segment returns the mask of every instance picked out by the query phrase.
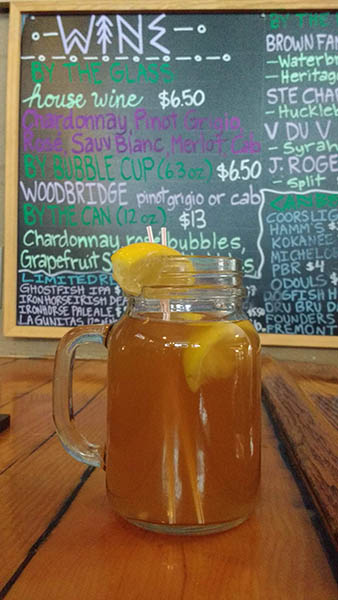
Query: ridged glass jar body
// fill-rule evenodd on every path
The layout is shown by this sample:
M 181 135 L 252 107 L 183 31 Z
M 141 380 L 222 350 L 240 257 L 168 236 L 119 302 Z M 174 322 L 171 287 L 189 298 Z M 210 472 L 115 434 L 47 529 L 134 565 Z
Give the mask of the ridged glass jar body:
M 110 331 L 107 341 L 108 353 L 108 402 L 106 468 L 107 491 L 114 510 L 129 521 L 139 526 L 164 533 L 199 534 L 215 532 L 230 528 L 243 522 L 254 509 L 260 478 L 260 344 L 259 337 L 242 309 L 243 289 L 239 262 L 231 258 L 203 257 L 165 257 L 159 270 L 160 276 L 144 288 L 141 296 L 130 298 L 126 314 Z

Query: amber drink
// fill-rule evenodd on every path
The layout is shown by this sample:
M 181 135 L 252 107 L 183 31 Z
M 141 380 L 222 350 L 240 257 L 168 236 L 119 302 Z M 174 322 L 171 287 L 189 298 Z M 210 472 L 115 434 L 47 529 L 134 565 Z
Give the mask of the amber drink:
M 186 353 L 197 351 L 199 336 L 203 339 L 216 323 L 206 321 L 165 321 L 154 318 L 138 318 L 127 316 L 113 330 L 109 356 L 107 470 L 107 489 L 114 509 L 126 518 L 146 527 L 160 528 L 165 524 L 170 528 L 202 531 L 230 527 L 243 521 L 252 512 L 258 488 L 260 469 L 260 380 L 258 355 L 259 347 L 258 336 L 248 321 L 224 322 L 224 339 L 220 338 L 211 351 L 219 362 L 214 376 L 206 372 L 192 390 L 184 368 Z M 222 374 L 222 360 L 227 363 Z
M 64 446 L 74 457 L 87 463 L 105 468 L 107 492 L 115 512 L 135 525 L 158 532 L 182 534 L 203 534 L 226 530 L 243 522 L 253 510 L 258 493 L 260 474 L 260 338 L 241 307 L 244 294 L 239 260 L 225 257 L 184 257 L 172 252 L 169 257 L 161 246 L 160 255 L 148 262 L 146 244 L 121 250 L 123 261 L 117 256 L 116 278 L 129 296 L 126 313 L 119 322 L 111 326 L 84 326 L 71 331 L 60 344 L 57 356 L 54 383 L 54 417 L 58 433 Z M 77 345 L 92 340 L 107 346 L 107 440 L 104 450 L 89 443 L 75 428 L 72 419 L 70 374 Z M 154 243 L 154 253 L 159 253 Z

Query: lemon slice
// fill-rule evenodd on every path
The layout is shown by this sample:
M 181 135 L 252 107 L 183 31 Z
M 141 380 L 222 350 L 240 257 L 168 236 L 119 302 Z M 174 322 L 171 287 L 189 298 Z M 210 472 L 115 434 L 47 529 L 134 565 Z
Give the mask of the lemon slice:
M 197 392 L 201 385 L 212 379 L 223 379 L 231 376 L 235 367 L 235 354 L 232 348 L 248 337 L 246 332 L 235 323 L 227 322 L 209 323 L 197 322 L 193 324 L 194 330 L 192 334 L 189 338 L 189 345 L 182 351 L 182 359 L 185 376 L 188 386 L 193 393 Z
M 145 285 L 154 285 L 160 276 L 161 264 L 157 261 L 153 257 L 164 256 L 181 256 L 179 252 L 171 248 L 155 243 L 141 242 L 126 246 L 121 248 L 112 255 L 111 260 L 113 268 L 113 274 L 114 278 L 126 294 L 135 295 L 139 295 Z
M 188 321 L 186 322 L 193 321 L 199 321 L 203 319 L 203 314 L 201 313 L 187 312 L 179 312 L 175 313 L 174 318 L 177 321 Z

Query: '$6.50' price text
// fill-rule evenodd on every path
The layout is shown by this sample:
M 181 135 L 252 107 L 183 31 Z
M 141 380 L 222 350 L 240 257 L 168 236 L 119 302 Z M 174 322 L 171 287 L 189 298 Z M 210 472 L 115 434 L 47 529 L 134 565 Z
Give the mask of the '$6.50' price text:
M 262 165 L 260 161 L 256 160 L 251 163 L 249 159 L 244 159 L 240 161 L 232 160 L 229 166 L 226 166 L 223 162 L 218 165 L 216 169 L 218 176 L 223 182 L 227 179 L 231 181 L 243 180 L 244 181 L 258 179 L 262 172 Z
M 193 91 L 190 89 L 186 89 L 179 92 L 174 89 L 170 92 L 163 90 L 158 94 L 159 102 L 163 110 L 169 107 L 176 108 L 183 106 L 201 106 L 205 101 L 205 94 L 203 90 L 199 89 Z

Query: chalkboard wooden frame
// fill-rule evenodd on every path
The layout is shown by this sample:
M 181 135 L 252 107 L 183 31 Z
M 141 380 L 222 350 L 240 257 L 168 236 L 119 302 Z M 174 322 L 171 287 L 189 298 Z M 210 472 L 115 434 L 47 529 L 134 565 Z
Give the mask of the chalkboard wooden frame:
M 229 12 L 286 11 L 313 11 L 338 10 L 337 0 L 309 0 L 305 1 L 293 0 L 284 1 L 274 0 L 262 1 L 250 0 L 206 0 L 202 3 L 198 0 L 188 0 L 182 11 L 182 3 L 177 0 L 164 0 L 159 8 L 158 0 L 128 1 L 117 0 L 113 4 L 106 0 L 100 0 L 93 6 L 93 2 L 68 0 L 16 0 L 10 2 L 7 90 L 6 130 L 5 209 L 5 249 L 4 272 L 4 314 L 3 329 L 6 336 L 33 338 L 59 338 L 69 330 L 64 327 L 16 326 L 16 297 L 18 209 L 18 143 L 19 135 L 18 112 L 20 96 L 20 50 L 22 13 L 84 13 L 119 12 L 138 12 L 157 11 L 193 12 L 214 11 Z M 261 334 L 262 344 L 269 346 L 288 346 L 338 348 L 338 336 L 267 334 Z

